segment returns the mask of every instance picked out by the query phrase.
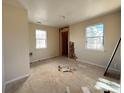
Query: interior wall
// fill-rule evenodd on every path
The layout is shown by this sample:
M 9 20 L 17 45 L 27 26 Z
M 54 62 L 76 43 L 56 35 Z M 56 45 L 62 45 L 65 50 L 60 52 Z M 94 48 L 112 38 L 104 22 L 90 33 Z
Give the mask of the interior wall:
M 7 4 L 3 3 L 3 35 L 3 55 L 4 75 L 5 75 L 4 78 L 5 82 L 7 83 L 14 80 L 18 79 L 25 76 L 25 75 L 29 74 L 30 69 L 29 64 L 29 51 L 28 30 L 28 24 L 27 11 L 24 9 Z
M 54 57 L 59 56 L 59 32 L 58 28 L 48 26 L 35 24 L 33 23 L 29 23 L 29 29 L 30 37 L 29 35 L 30 43 L 30 52 L 34 53 L 33 54 L 30 58 L 30 62 L 34 62 L 36 61 L 45 59 Z M 36 44 L 35 33 L 36 29 L 39 29 L 47 31 L 47 48 L 37 49 L 36 48 Z
M 82 62 L 86 62 L 92 64 L 93 64 L 104 67 L 106 66 L 112 53 L 117 42 L 121 35 L 121 12 L 119 11 L 115 11 L 117 12 L 106 14 L 106 15 L 91 19 L 78 23 L 74 24 L 70 26 L 70 40 L 74 42 L 75 44 L 75 49 L 76 55 L 78 58 L 77 60 Z M 93 25 L 98 23 L 103 23 L 104 25 L 104 51 L 94 50 L 86 49 L 85 46 L 86 42 L 85 44 L 85 28 L 88 26 Z M 120 46 L 119 48 L 112 63 L 112 68 L 120 71 L 121 65 L 120 67 L 121 61 L 120 50 Z

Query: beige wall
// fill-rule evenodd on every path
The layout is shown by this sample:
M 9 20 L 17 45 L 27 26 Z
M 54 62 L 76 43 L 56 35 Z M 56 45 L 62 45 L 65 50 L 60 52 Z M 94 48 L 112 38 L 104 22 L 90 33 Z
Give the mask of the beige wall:
M 107 65 L 108 62 L 113 50 L 115 46 L 115 45 L 120 37 L 121 33 L 121 14 L 118 10 L 118 12 L 108 14 L 103 16 L 88 20 L 75 24 L 71 25 L 70 28 L 70 40 L 75 42 L 75 46 L 76 56 L 77 56 L 79 61 L 86 62 L 93 64 L 100 65 L 98 66 L 103 66 L 103 67 Z M 90 50 L 86 49 L 85 46 L 85 30 L 86 26 L 97 24 L 98 23 L 103 23 L 104 25 L 104 51 Z M 115 68 L 113 64 L 112 67 L 112 68 L 118 70 L 120 70 L 120 64 L 121 60 L 120 55 L 120 49 L 119 49 L 116 54 L 116 58 L 115 56 L 114 61 L 113 63 L 117 64 L 117 65 Z
M 7 4 L 3 4 L 3 60 L 5 80 L 6 83 L 20 78 L 28 74 L 29 74 L 30 69 L 29 64 L 29 56 L 28 35 L 28 24 L 27 11 L 24 10 L 24 9 Z
M 30 52 L 34 53 L 33 54 L 30 58 L 30 62 L 35 62 L 33 61 L 41 60 L 53 57 L 59 56 L 59 33 L 58 29 L 53 27 L 41 25 L 30 23 L 29 24 L 29 29 L 30 37 L 29 35 L 30 43 Z M 36 45 L 35 34 L 35 30 L 38 29 L 39 29 L 47 31 L 47 48 L 40 49 L 36 49 Z

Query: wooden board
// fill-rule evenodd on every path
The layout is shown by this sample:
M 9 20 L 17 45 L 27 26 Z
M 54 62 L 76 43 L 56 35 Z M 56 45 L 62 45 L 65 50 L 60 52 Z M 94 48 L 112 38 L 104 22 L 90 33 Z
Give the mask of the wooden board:
M 70 91 L 69 87 L 66 87 L 66 93 L 70 93 Z
M 81 87 L 81 88 L 83 92 L 84 93 L 91 93 L 88 87 Z

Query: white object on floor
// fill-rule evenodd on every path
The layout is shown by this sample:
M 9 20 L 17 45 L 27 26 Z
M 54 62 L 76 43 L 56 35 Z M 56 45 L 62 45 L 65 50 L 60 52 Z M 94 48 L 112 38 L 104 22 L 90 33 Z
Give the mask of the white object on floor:
M 84 93 L 91 93 L 88 87 L 81 87 L 81 88 L 83 92 Z
M 69 72 L 72 71 L 68 68 L 62 68 L 62 71 L 65 72 Z
M 72 72 L 73 69 L 69 66 L 67 65 L 61 66 L 63 65 L 59 65 L 58 68 L 59 71 L 66 72 Z
M 70 91 L 69 87 L 66 87 L 66 93 L 70 93 Z

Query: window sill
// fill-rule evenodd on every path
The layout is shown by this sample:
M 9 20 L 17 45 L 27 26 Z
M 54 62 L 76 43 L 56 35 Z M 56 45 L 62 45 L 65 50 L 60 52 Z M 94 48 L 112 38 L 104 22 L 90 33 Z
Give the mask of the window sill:
M 34 48 L 37 50 L 47 49 L 47 47 L 45 48 Z
M 104 52 L 106 51 L 103 49 L 93 49 L 85 48 L 86 50 L 93 51 Z

